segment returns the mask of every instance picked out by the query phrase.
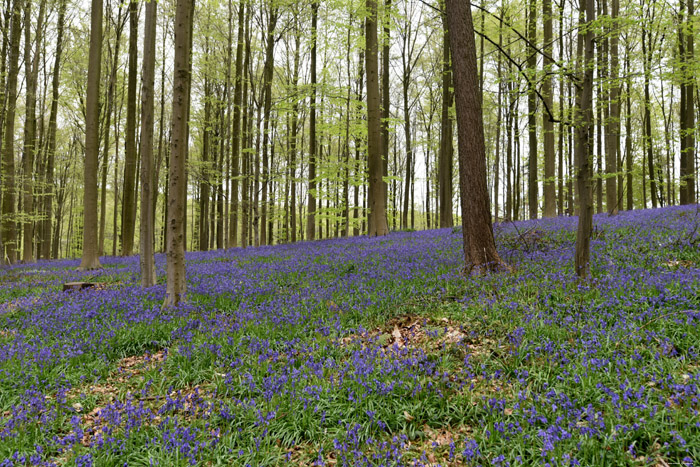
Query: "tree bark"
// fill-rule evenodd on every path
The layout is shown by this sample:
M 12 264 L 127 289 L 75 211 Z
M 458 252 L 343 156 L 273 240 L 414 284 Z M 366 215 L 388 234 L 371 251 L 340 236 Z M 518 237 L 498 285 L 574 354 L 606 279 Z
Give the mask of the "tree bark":
M 15 173 L 14 150 L 15 115 L 16 109 L 18 76 L 19 68 L 19 50 L 22 28 L 21 13 L 24 6 L 24 0 L 15 0 L 12 13 L 9 66 L 8 71 L 6 91 L 5 126 L 3 151 L 2 176 L 3 180 L 2 207 L 2 243 L 5 249 L 1 263 L 6 260 L 10 264 L 14 264 L 17 259 L 17 238 L 15 212 Z
M 319 0 L 313 0 L 311 4 L 312 12 L 312 41 L 310 70 L 311 78 L 311 92 L 310 113 L 309 136 L 310 140 L 309 157 L 309 181 L 308 202 L 307 223 L 306 234 L 307 240 L 315 240 L 315 221 L 317 195 L 316 190 L 316 163 L 317 151 L 316 120 L 317 72 L 316 68 L 317 52 L 317 27 Z
M 556 196 L 555 173 L 555 144 L 554 125 L 548 113 L 542 112 L 544 148 L 544 206 L 543 213 L 544 217 L 552 217 L 556 216 Z M 552 30 L 552 7 L 551 0 L 543 0 L 543 10 L 544 32 L 543 42 L 544 60 L 544 70 L 545 74 L 542 86 L 542 94 L 548 109 L 553 109 L 552 84 L 552 80 L 551 76 L 553 60 L 551 59 L 553 51 Z
M 606 142 L 606 196 L 607 212 L 611 215 L 616 215 L 619 210 L 621 200 L 618 196 L 618 178 L 617 174 L 618 170 L 617 162 L 619 158 L 620 146 L 620 94 L 619 71 L 619 28 L 618 24 L 619 8 L 619 0 L 612 0 L 611 9 L 610 48 L 610 117 L 607 121 Z
M 443 36 L 442 102 L 440 147 L 438 160 L 439 200 L 439 222 L 440 228 L 450 228 L 454 225 L 452 200 L 453 190 L 452 184 L 453 178 L 453 126 L 449 111 L 453 101 L 451 65 L 450 60 L 450 41 L 446 15 L 442 14 L 442 19 L 444 31 Z
M 465 257 L 465 273 L 495 271 L 508 269 L 497 253 L 492 228 L 486 177 L 486 160 L 481 99 L 478 84 L 478 74 L 472 17 L 469 3 L 458 0 L 446 0 L 446 11 L 450 38 L 453 54 L 453 70 L 458 131 L 459 166 L 462 219 L 463 244 Z
M 122 228 L 121 233 L 122 245 L 121 256 L 133 255 L 136 205 L 135 192 L 136 162 L 137 157 L 136 138 L 136 115 L 137 81 L 138 11 L 138 2 L 132 0 L 129 4 L 129 21 L 130 25 L 129 40 L 128 67 L 127 110 L 125 142 L 124 176 L 122 213 Z
M 367 17 L 365 25 L 366 51 L 366 64 L 367 80 L 366 84 L 367 90 L 368 157 L 369 167 L 369 217 L 368 221 L 369 227 L 368 232 L 369 236 L 381 236 L 389 234 L 386 216 L 386 205 L 383 187 L 383 164 L 381 152 L 381 113 L 379 97 L 378 62 L 377 19 L 377 0 L 366 0 Z
M 34 171 L 34 162 L 37 151 L 37 120 L 36 116 L 37 92 L 37 85 L 39 69 L 39 62 L 42 46 L 43 26 L 46 2 L 42 0 L 40 5 L 35 36 L 35 48 L 34 55 L 31 54 L 31 2 L 26 4 L 25 15 L 25 71 L 27 87 L 25 113 L 23 168 L 23 206 L 26 219 L 23 232 L 23 252 L 22 259 L 25 264 L 35 260 L 34 249 L 34 239 L 35 223 L 33 183 Z
M 44 181 L 45 185 L 43 204 L 42 236 L 40 257 L 46 259 L 51 258 L 51 241 L 52 237 L 51 232 L 54 199 L 55 195 L 54 176 L 56 145 L 57 118 L 60 76 L 60 69 L 63 47 L 63 40 L 65 17 L 67 0 L 61 0 L 59 4 L 57 27 L 56 47 L 52 79 L 51 104 L 48 128 L 45 177 Z
M 157 5 L 156 0 L 151 0 L 146 5 L 145 18 L 142 82 L 141 125 L 140 143 L 141 161 L 141 178 L 140 241 L 140 256 L 141 284 L 143 288 L 155 286 L 156 278 L 154 251 L 155 234 L 154 227 L 154 213 L 152 208 L 153 198 L 155 191 L 154 186 L 153 167 L 154 163 L 153 156 L 155 66 L 156 23 Z
M 169 170 L 168 225 L 166 261 L 167 259 L 167 286 L 164 307 L 174 306 L 184 301 L 186 288 L 185 265 L 185 212 L 186 190 L 185 165 L 188 149 L 187 132 L 190 101 L 191 69 L 190 70 L 192 23 L 191 18 L 194 8 L 194 0 L 177 0 L 175 23 L 175 40 L 173 81 L 171 147 Z
M 97 178 L 99 143 L 99 109 L 101 62 L 103 4 L 102 0 L 91 0 L 91 20 L 88 75 L 87 80 L 86 113 L 86 132 L 84 174 L 84 196 L 83 249 L 80 270 L 89 270 L 101 268 L 98 253 L 97 196 Z
M 594 52 L 594 37 L 591 25 L 595 19 L 595 9 L 594 0 L 581 0 L 581 10 L 585 12 L 585 24 L 579 24 L 579 34 L 584 34 L 584 57 L 583 62 L 580 66 L 583 70 L 583 77 L 581 86 L 578 92 L 577 107 L 578 111 L 577 126 L 577 143 L 575 149 L 577 153 L 578 166 L 577 181 L 579 188 L 579 199 L 580 203 L 575 256 L 575 266 L 576 274 L 582 279 L 588 278 L 590 274 L 590 240 L 592 228 L 593 205 L 592 172 L 592 160 L 593 156 L 591 136 L 592 120 L 593 70 Z
M 528 203 L 529 219 L 535 219 L 538 215 L 538 196 L 537 131 L 537 105 L 535 89 L 537 58 L 535 47 L 536 39 L 536 18 L 537 20 L 536 0 L 529 0 L 529 6 L 527 36 L 529 45 L 528 50 L 527 68 L 530 81 L 527 100 L 528 108 L 528 134 L 529 138 L 528 177 Z
M 240 168 L 241 126 L 241 103 L 242 99 L 243 63 L 244 29 L 245 9 L 245 3 L 239 4 L 238 19 L 238 36 L 236 49 L 235 76 L 233 104 L 233 122 L 232 135 L 231 158 L 232 177 L 230 207 L 229 228 L 229 235 L 228 248 L 236 247 L 238 243 L 239 182 Z

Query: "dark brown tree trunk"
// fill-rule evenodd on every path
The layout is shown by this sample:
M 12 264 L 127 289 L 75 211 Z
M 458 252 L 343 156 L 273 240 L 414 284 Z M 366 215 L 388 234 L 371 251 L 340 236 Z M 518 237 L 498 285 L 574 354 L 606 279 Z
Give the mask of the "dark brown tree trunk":
M 681 94 L 682 98 L 680 109 L 681 145 L 680 168 L 680 204 L 692 204 L 696 202 L 695 183 L 695 77 L 693 70 L 694 58 L 694 45 L 695 35 L 693 22 L 694 18 L 694 0 L 687 0 L 687 21 L 679 26 L 683 29 L 680 42 L 681 46 L 682 74 Z
M 169 170 L 168 227 L 166 261 L 167 259 L 167 286 L 164 307 L 174 306 L 183 301 L 186 289 L 185 264 L 185 196 L 186 190 L 185 167 L 188 149 L 187 134 L 187 124 L 190 102 L 191 69 L 190 71 L 192 23 L 191 18 L 194 8 L 194 0 L 177 0 L 174 35 L 175 39 L 173 79 L 171 148 Z
M 383 164 L 381 154 L 381 113 L 379 97 L 378 64 L 377 19 L 377 5 L 376 0 L 366 0 L 367 15 L 365 29 L 366 46 L 365 54 L 367 77 L 367 107 L 368 141 L 369 191 L 369 236 L 381 236 L 389 234 L 386 216 L 386 206 L 383 188 Z
M 101 63 L 103 2 L 99 0 L 91 0 L 91 19 L 88 74 L 87 78 L 86 113 L 86 130 L 83 203 L 84 209 L 82 257 L 79 269 L 84 270 L 98 269 L 102 267 L 98 256 L 97 179 L 99 144 L 99 107 Z
M 544 206 L 543 213 L 544 217 L 552 217 L 556 216 L 556 196 L 555 173 L 555 143 L 554 124 L 547 111 L 542 112 L 544 148 Z M 553 108 L 552 85 L 552 80 L 551 75 L 553 62 L 551 57 L 553 52 L 552 29 L 552 7 L 551 0 L 543 0 L 543 10 L 544 32 L 543 42 L 544 60 L 544 70 L 545 76 L 542 85 L 542 94 L 548 110 Z
M 500 270 L 508 268 L 499 256 L 495 246 L 489 207 L 488 191 L 486 179 L 486 160 L 480 92 L 478 86 L 478 74 L 472 17 L 469 3 L 458 0 L 446 0 L 446 9 L 448 28 L 453 54 L 453 70 L 458 131 L 459 166 L 462 218 L 463 243 L 465 258 L 465 272 L 470 273 L 475 270 L 483 272 Z
M 121 237 L 122 243 L 121 256 L 128 256 L 133 254 L 134 241 L 136 201 L 135 194 L 136 162 L 137 158 L 136 137 L 136 117 L 137 79 L 138 13 L 138 1 L 129 1 L 129 21 L 130 25 L 129 42 L 127 108 L 125 143 L 124 178 L 123 192 Z
M 537 157 L 538 153 L 537 138 L 537 101 L 535 85 L 537 70 L 537 53 L 535 49 L 536 40 L 537 0 L 529 0 L 528 21 L 527 35 L 528 41 L 528 52 L 527 67 L 530 84 L 528 88 L 528 134 L 529 138 L 528 177 L 528 203 L 529 219 L 535 219 L 538 215 L 538 201 L 539 197 L 538 182 L 538 170 Z
M 310 114 L 309 135 L 310 139 L 309 156 L 309 181 L 308 204 L 306 236 L 307 240 L 314 240 L 315 236 L 317 187 L 316 186 L 316 159 L 317 155 L 316 118 L 317 72 L 316 68 L 317 52 L 317 27 L 319 0 L 312 0 L 311 6 L 312 10 L 312 32 L 311 65 L 311 91 Z
M 577 130 L 577 141 L 576 148 L 578 164 L 577 182 L 579 186 L 579 198 L 580 202 L 575 257 L 575 267 L 576 273 L 582 280 L 590 277 L 590 241 L 592 230 L 593 202 L 592 197 L 592 160 L 593 156 L 591 136 L 592 120 L 593 71 L 594 51 L 594 37 L 591 25 L 595 19 L 595 9 L 594 0 L 582 0 L 580 9 L 586 14 L 585 23 L 579 25 L 579 34 L 584 34 L 584 60 L 578 67 L 583 70 L 581 85 L 578 92 L 577 107 L 579 114 Z

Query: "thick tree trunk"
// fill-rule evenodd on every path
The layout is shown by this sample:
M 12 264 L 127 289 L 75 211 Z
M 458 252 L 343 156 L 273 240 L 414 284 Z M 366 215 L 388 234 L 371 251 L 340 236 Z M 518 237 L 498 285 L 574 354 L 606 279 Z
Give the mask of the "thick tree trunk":
M 122 212 L 122 228 L 121 233 L 122 245 L 121 256 L 128 256 L 133 254 L 136 210 L 135 187 L 137 152 L 136 141 L 136 113 L 137 83 L 138 9 L 138 2 L 132 0 L 129 4 L 129 20 L 130 26 L 129 39 L 127 109 L 125 144 L 124 177 Z
M 680 162 L 680 204 L 692 204 L 696 202 L 695 183 L 695 76 L 693 71 L 694 57 L 694 47 L 695 33 L 693 28 L 694 14 L 694 0 L 687 0 L 687 21 L 679 26 L 683 31 L 680 38 L 680 52 L 682 63 L 681 69 L 683 69 L 681 89 L 680 124 L 681 133 Z
M 185 208 L 186 194 L 185 164 L 188 150 L 187 131 L 190 100 L 191 70 L 190 71 L 192 23 L 191 18 L 194 8 L 194 0 L 177 0 L 174 35 L 175 40 L 173 79 L 171 147 L 169 173 L 168 221 L 167 250 L 166 254 L 167 266 L 167 286 L 164 307 L 173 306 L 183 301 L 186 289 L 185 264 Z
M 79 269 L 86 270 L 101 268 L 98 253 L 97 196 L 97 179 L 99 144 L 99 107 L 101 64 L 103 0 L 91 0 L 91 20 L 86 105 L 86 132 L 84 172 L 84 196 L 83 249 L 81 263 Z
M 2 243 L 5 249 L 1 263 L 6 260 L 9 264 L 14 264 L 17 260 L 17 240 L 15 210 L 15 172 L 14 149 L 15 115 L 16 110 L 19 64 L 19 50 L 22 28 L 22 18 L 21 14 L 26 0 L 15 0 L 12 13 L 9 63 L 6 90 L 6 99 L 2 170 L 3 192 L 2 197 Z
M 379 95 L 378 64 L 377 19 L 377 0 L 366 0 L 367 15 L 365 27 L 366 51 L 367 93 L 368 155 L 369 177 L 369 232 L 369 236 L 381 236 L 389 234 L 386 216 L 386 205 L 384 192 L 383 171 L 383 165 L 381 151 L 381 113 Z
M 465 272 L 470 273 L 475 270 L 482 272 L 502 270 L 508 268 L 499 256 L 495 244 L 491 222 L 486 175 L 486 156 L 480 93 L 478 87 L 478 75 L 474 34 L 470 5 L 460 0 L 446 0 L 446 11 L 450 38 L 453 54 L 453 70 L 458 131 L 458 141 L 463 240 L 465 259 Z
M 156 0 L 151 0 L 146 4 L 144 37 L 142 84 L 141 123 L 140 145 L 141 159 L 141 187 L 140 234 L 140 256 L 141 284 L 143 288 L 154 286 L 156 282 L 154 247 L 155 236 L 154 227 L 154 213 L 151 207 L 155 190 L 153 184 L 153 163 L 154 104 L 156 23 L 157 5 Z
M 595 9 L 594 0 L 582 0 L 580 9 L 586 13 L 586 23 L 579 26 L 579 34 L 584 34 L 584 59 L 579 68 L 583 68 L 583 77 L 581 86 L 578 92 L 577 107 L 579 115 L 577 129 L 577 141 L 576 148 L 578 164 L 577 182 L 579 186 L 579 197 L 580 201 L 575 258 L 575 269 L 578 276 L 584 280 L 590 276 L 590 240 L 592 229 L 593 203 L 592 196 L 592 160 L 593 156 L 591 136 L 592 118 L 593 73 L 594 49 L 594 37 L 591 25 L 595 19 Z

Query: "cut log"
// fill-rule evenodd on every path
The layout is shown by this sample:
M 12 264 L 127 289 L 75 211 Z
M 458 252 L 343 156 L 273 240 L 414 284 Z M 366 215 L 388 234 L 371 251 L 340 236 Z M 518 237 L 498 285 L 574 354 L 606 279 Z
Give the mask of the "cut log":
M 69 282 L 63 284 L 63 291 L 76 291 L 94 287 L 98 284 L 90 282 Z

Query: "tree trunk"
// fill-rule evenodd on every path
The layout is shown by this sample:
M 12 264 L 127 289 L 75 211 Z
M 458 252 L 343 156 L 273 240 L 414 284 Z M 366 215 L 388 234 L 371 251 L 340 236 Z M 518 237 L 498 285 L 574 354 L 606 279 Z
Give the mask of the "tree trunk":
M 99 108 L 102 34 L 103 0 L 91 0 L 91 22 L 86 104 L 86 132 L 84 172 L 84 196 L 83 249 L 80 270 L 88 270 L 101 268 L 98 253 L 97 196 L 97 178 L 99 143 Z
M 469 3 L 458 0 L 446 0 L 446 11 L 450 38 L 453 54 L 453 70 L 458 131 L 459 168 L 462 216 L 463 243 L 465 258 L 465 273 L 470 273 L 474 270 L 485 272 L 507 269 L 496 249 L 491 222 L 486 175 L 486 159 L 481 98 L 478 86 L 478 74 L 472 17 Z
M 554 125 L 551 118 L 547 112 L 542 112 L 544 148 L 544 206 L 543 213 L 544 217 L 552 217 L 556 216 L 556 196 L 555 173 L 555 144 Z M 551 59 L 553 51 L 552 30 L 552 9 L 551 0 L 543 0 L 543 10 L 544 32 L 543 42 L 544 60 L 544 69 L 545 75 L 542 87 L 542 94 L 548 109 L 553 109 L 552 86 L 552 80 L 551 76 L 553 60 Z
M 536 0 L 529 0 L 528 25 L 527 31 L 528 43 L 528 52 L 527 67 L 530 84 L 528 88 L 528 131 L 529 139 L 528 178 L 528 203 L 529 219 L 535 219 L 538 215 L 538 200 L 539 196 L 538 192 L 537 135 L 537 103 L 535 89 L 537 58 L 535 47 L 536 39 L 536 18 L 537 20 Z
M 142 83 L 141 121 L 140 147 L 141 157 L 141 187 L 140 234 L 140 256 L 141 284 L 143 288 L 155 286 L 156 281 L 154 246 L 155 237 L 154 226 L 154 213 L 151 207 L 154 194 L 153 159 L 154 105 L 156 23 L 157 5 L 156 0 L 152 0 L 146 4 L 144 36 Z
M 453 99 L 452 88 L 452 79 L 450 59 L 450 40 L 446 15 L 442 15 L 443 29 L 443 54 L 442 87 L 441 134 L 438 168 L 439 192 L 439 222 L 440 228 L 449 228 L 454 226 L 452 200 L 453 190 L 452 186 L 453 176 L 453 127 L 449 112 Z
M 263 74 L 263 87 L 264 97 L 263 120 L 262 160 L 263 164 L 262 173 L 261 214 L 261 228 L 260 232 L 261 240 L 261 244 L 267 244 L 267 220 L 268 208 L 270 205 L 268 198 L 268 190 L 270 167 L 269 155 L 270 139 L 270 119 L 272 100 L 272 82 L 274 67 L 274 46 L 275 40 L 274 35 L 278 18 L 278 7 L 274 6 L 270 6 L 266 35 L 265 48 L 265 60 Z
M 245 4 L 241 3 L 239 6 L 238 17 L 238 36 L 236 49 L 235 78 L 233 104 L 233 121 L 231 155 L 232 177 L 230 206 L 229 229 L 229 235 L 228 248 L 236 247 L 238 243 L 238 222 L 239 200 L 240 153 L 241 141 L 241 116 L 243 68 L 244 23 L 245 15 Z
M 311 93 L 309 134 L 310 139 L 309 158 L 309 181 L 308 202 L 307 223 L 306 234 L 307 240 L 315 240 L 315 228 L 316 200 L 317 196 L 316 189 L 316 159 L 317 155 L 316 118 L 317 73 L 316 69 L 317 51 L 317 27 L 319 0 L 312 0 L 311 6 L 312 10 L 312 41 L 310 70 L 311 76 Z
M 43 205 L 42 236 L 40 257 L 46 259 L 51 258 L 51 231 L 53 211 L 53 204 L 55 195 L 54 178 L 55 154 L 56 148 L 57 115 L 58 107 L 60 72 L 60 68 L 63 46 L 63 40 L 66 6 L 67 0 L 62 0 L 59 4 L 59 8 L 57 24 L 58 27 L 56 41 L 56 48 L 52 78 L 52 89 L 50 114 L 49 118 L 46 155 L 46 165 L 44 183 L 45 183 Z
M 5 126 L 3 149 L 2 175 L 3 179 L 2 210 L 2 243 L 5 249 L 2 261 L 6 260 L 10 264 L 14 264 L 17 259 L 17 240 L 15 210 L 15 171 L 14 148 L 15 117 L 17 97 L 17 86 L 19 67 L 19 50 L 22 28 L 22 18 L 21 14 L 24 6 L 24 0 L 15 0 L 12 13 L 9 64 L 6 91 Z
M 31 53 L 31 2 L 26 4 L 25 15 L 25 71 L 27 87 L 25 114 L 23 168 L 23 196 L 24 212 L 27 217 L 24 223 L 23 250 L 22 261 L 26 263 L 35 261 L 34 248 L 34 195 L 33 190 L 34 162 L 37 151 L 37 127 L 36 108 L 37 98 L 36 94 L 43 34 L 43 26 L 46 1 L 42 0 L 40 7 L 35 36 L 35 51 L 33 57 Z
M 607 212 L 611 215 L 616 215 L 619 209 L 620 201 L 618 197 L 618 178 L 617 174 L 618 170 L 617 162 L 619 158 L 620 144 L 620 101 L 619 64 L 619 29 L 618 25 L 619 7 L 619 0 L 612 0 L 611 10 L 610 45 L 610 117 L 606 122 L 607 129 L 606 134 L 606 196 Z
M 137 157 L 136 138 L 136 119 L 137 77 L 138 3 L 130 0 L 129 7 L 129 21 L 130 25 L 129 40 L 128 69 L 127 108 L 125 143 L 124 178 L 122 212 L 122 228 L 121 232 L 122 246 L 121 256 L 133 255 L 136 205 L 135 194 L 136 161 Z
M 389 234 L 386 216 L 386 205 L 383 187 L 383 164 L 381 152 L 381 113 L 379 97 L 378 66 L 377 15 L 377 0 L 366 0 L 366 6 L 368 15 L 366 19 L 365 30 L 366 45 L 365 52 L 367 79 L 366 85 L 367 89 L 368 158 L 369 174 L 369 202 L 370 216 L 368 220 L 370 236 L 381 236 Z
M 595 9 L 594 0 L 582 0 L 580 9 L 586 13 L 585 24 L 580 24 L 579 34 L 584 34 L 584 61 L 578 67 L 583 70 L 583 80 L 578 92 L 577 107 L 579 114 L 577 130 L 577 142 L 576 147 L 578 166 L 577 182 L 579 186 L 579 198 L 580 202 L 575 257 L 575 266 L 576 274 L 582 279 L 588 278 L 590 274 L 590 240 L 592 229 L 593 203 L 592 196 L 592 151 L 591 133 L 592 123 L 593 67 L 594 55 L 594 36 L 591 26 L 595 18 Z
M 104 254 L 104 245 L 106 225 L 106 213 L 107 177 L 109 161 L 109 140 L 112 112 L 116 112 L 114 102 L 114 95 L 117 83 L 117 72 L 120 55 L 121 36 L 123 27 L 122 16 L 122 10 L 120 5 L 117 16 L 115 36 L 115 45 L 109 82 L 108 86 L 105 113 L 105 120 L 103 140 L 103 148 L 101 178 L 100 212 L 99 229 L 99 236 L 98 255 Z M 115 207 L 116 205 L 116 197 L 118 192 L 115 184 Z M 108 46 L 108 51 L 112 50 Z
M 290 143 L 290 206 L 289 210 L 290 220 L 290 226 L 291 242 L 297 242 L 297 220 L 296 209 L 297 196 L 296 191 L 297 185 L 296 181 L 297 159 L 298 130 L 299 128 L 299 99 L 294 99 L 292 107 L 292 117 Z M 295 30 L 295 35 L 294 40 L 295 44 L 292 86 L 292 92 L 295 96 L 298 92 L 300 52 L 300 43 L 301 39 L 299 30 Z
M 681 56 L 683 73 L 682 77 L 681 92 L 683 99 L 680 110 L 681 144 L 680 178 L 681 178 L 680 191 L 681 204 L 691 204 L 696 203 L 695 182 L 695 75 L 693 71 L 694 57 L 694 31 L 693 27 L 694 15 L 694 0 L 687 0 L 687 21 L 681 27 L 685 28 L 681 41 L 683 48 Z
M 390 82 L 390 51 L 391 45 L 390 41 L 391 25 L 392 20 L 391 16 L 392 0 L 385 0 L 383 20 L 382 54 L 381 58 L 382 62 L 381 95 L 382 100 L 381 121 L 381 136 L 383 177 L 389 176 L 388 170 L 389 152 L 390 104 L 391 93 Z M 382 179 L 385 202 L 385 206 L 388 201 L 388 187 L 386 182 Z
M 171 147 L 169 175 L 168 222 L 167 249 L 166 255 L 167 265 L 167 286 L 164 307 L 173 306 L 183 301 L 186 289 L 185 264 L 185 213 L 186 189 L 185 168 L 188 149 L 187 132 L 187 124 L 190 102 L 191 70 L 190 72 L 192 23 L 191 18 L 194 8 L 194 0 L 177 0 L 174 35 L 175 41 L 173 78 Z

